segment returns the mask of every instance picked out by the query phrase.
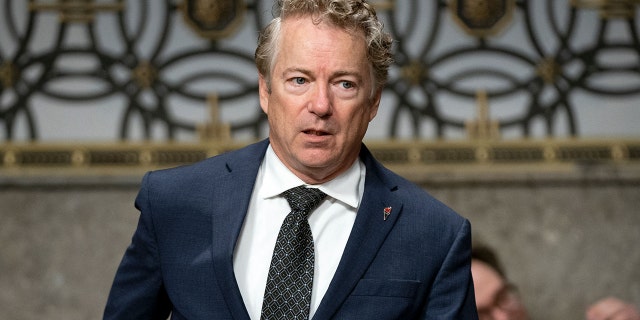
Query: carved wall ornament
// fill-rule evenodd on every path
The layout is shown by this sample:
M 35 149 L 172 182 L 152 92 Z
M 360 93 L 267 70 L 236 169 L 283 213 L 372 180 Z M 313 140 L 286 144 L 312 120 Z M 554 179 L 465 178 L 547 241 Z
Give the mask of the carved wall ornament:
M 242 0 L 183 0 L 179 7 L 182 12 L 183 18 L 186 22 L 196 33 L 205 38 L 212 40 L 220 39 L 229 36 L 241 26 L 246 6 Z
M 450 11 L 454 19 L 468 34 L 481 38 L 494 35 L 504 30 L 509 24 L 512 18 L 515 7 L 515 0 L 450 0 Z

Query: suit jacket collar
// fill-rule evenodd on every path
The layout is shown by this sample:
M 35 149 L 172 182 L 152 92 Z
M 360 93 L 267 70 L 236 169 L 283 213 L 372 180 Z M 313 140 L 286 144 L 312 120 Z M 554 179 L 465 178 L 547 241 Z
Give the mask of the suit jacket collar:
M 230 154 L 226 160 L 227 174 L 219 176 L 217 184 L 232 189 L 213 196 L 212 204 L 217 208 L 213 210 L 212 225 L 213 229 L 212 238 L 213 243 L 212 250 L 213 267 L 215 274 L 215 278 L 224 294 L 225 301 L 234 319 L 250 319 L 243 301 L 233 270 L 233 253 L 247 212 L 250 199 L 259 167 L 263 159 L 269 143 L 267 139 Z
M 353 290 L 372 262 L 387 235 L 393 227 L 402 210 L 402 203 L 391 194 L 397 190 L 397 186 L 386 181 L 385 169 L 375 160 L 367 148 L 363 144 L 360 156 L 366 167 L 365 189 L 357 216 L 342 257 L 332 281 L 319 306 L 314 316 L 315 319 L 328 319 L 332 317 Z M 385 210 L 391 213 L 385 218 Z
M 398 188 L 386 180 L 386 171 L 373 157 L 363 143 L 360 157 L 366 167 L 365 189 L 358 214 L 342 257 L 333 279 L 314 316 L 317 319 L 329 319 L 335 314 L 366 271 L 394 224 L 401 211 L 402 203 L 391 195 Z M 234 153 L 227 158 L 226 165 L 228 174 L 218 177 L 218 184 L 225 186 L 233 186 L 233 190 L 222 195 L 213 195 L 212 202 L 218 209 L 213 212 L 213 267 L 218 284 L 225 295 L 225 301 L 234 319 L 249 319 L 233 270 L 233 253 L 246 213 L 258 170 L 269 143 L 267 139 Z M 391 213 L 385 220 L 385 208 L 391 208 Z

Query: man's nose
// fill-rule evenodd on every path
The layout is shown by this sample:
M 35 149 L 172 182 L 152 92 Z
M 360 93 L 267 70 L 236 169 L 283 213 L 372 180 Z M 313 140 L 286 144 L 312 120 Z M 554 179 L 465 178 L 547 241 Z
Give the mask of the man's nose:
M 330 90 L 327 86 L 317 86 L 312 94 L 312 96 L 308 104 L 308 111 L 315 114 L 319 117 L 323 118 L 332 114 L 332 102 Z

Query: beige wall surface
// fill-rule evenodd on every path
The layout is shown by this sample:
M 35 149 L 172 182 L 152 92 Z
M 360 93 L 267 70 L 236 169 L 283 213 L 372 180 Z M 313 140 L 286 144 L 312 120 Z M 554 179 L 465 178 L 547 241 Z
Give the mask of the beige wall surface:
M 640 184 L 632 182 L 613 182 L 600 179 L 596 182 L 577 180 L 551 183 L 520 181 L 507 183 L 486 181 L 449 184 L 423 184 L 431 193 L 471 220 L 475 238 L 494 246 L 500 254 L 508 274 L 518 286 L 535 319 L 581 319 L 586 305 L 601 296 L 612 294 L 631 301 L 640 306 L 640 231 Z M 135 182 L 116 185 L 71 185 L 67 184 L 11 185 L 0 186 L 0 308 L 3 319 L 100 319 L 114 273 L 135 228 L 138 215 L 132 204 L 138 189 Z
M 136 226 L 138 215 L 132 204 L 136 193 L 135 188 L 56 188 L 0 189 L 0 290 L 0 308 L 3 320 L 52 319 L 100 319 L 112 279 L 118 264 Z

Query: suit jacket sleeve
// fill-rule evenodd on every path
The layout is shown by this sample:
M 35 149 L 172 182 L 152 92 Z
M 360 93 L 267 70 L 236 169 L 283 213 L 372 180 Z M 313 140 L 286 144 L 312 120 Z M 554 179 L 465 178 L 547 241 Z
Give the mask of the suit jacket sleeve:
M 471 228 L 468 220 L 464 220 L 451 247 L 450 248 L 432 287 L 428 300 L 429 301 L 424 315 L 424 319 L 477 319 L 477 315 L 472 277 L 470 271 L 471 241 Z
M 151 173 L 147 173 L 143 179 L 141 188 L 135 202 L 136 207 L 140 212 L 140 217 L 137 228 L 133 236 L 131 244 L 127 249 L 116 274 L 107 303 L 104 314 L 104 319 L 167 319 L 171 310 L 171 304 L 164 289 L 161 273 L 153 218 L 149 204 L 148 193 L 149 186 L 148 181 Z

